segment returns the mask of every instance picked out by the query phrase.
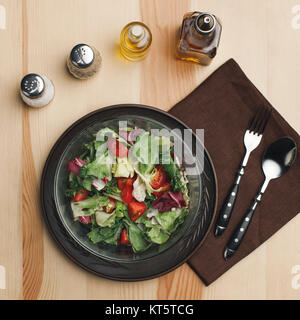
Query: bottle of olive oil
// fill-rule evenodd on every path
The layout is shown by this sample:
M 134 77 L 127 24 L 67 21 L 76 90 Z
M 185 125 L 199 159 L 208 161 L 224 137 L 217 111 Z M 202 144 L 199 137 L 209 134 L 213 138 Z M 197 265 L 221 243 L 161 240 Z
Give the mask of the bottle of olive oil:
M 121 33 L 120 38 L 120 50 L 122 55 L 127 59 L 131 61 L 138 61 L 144 59 L 147 55 L 150 49 L 151 44 L 152 40 L 152 35 L 150 29 L 144 24 L 140 22 L 131 22 L 124 27 Z
M 197 12 L 191 12 L 184 15 L 179 40 L 176 49 L 176 57 L 182 60 L 195 62 L 204 65 L 209 65 L 214 57 L 216 56 L 217 48 L 219 44 L 222 28 L 221 24 L 217 17 L 209 13 Z

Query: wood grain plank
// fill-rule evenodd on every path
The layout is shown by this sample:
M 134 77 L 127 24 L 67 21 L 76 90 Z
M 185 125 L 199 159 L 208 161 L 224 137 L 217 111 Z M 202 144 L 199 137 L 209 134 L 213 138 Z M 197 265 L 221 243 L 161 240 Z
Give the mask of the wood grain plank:
M 20 1 L 1 0 L 1 5 L 5 8 L 6 16 L 6 29 L 0 29 L 0 40 L 1 44 L 0 57 L 1 64 L 0 81 L 1 112 L 0 123 L 0 133 L 1 137 L 0 142 L 1 155 L 0 180 L 1 207 L 0 222 L 0 265 L 5 268 L 5 278 L 6 289 L 0 289 L 0 300 L 5 299 L 22 299 L 22 213 L 21 202 L 22 196 L 21 183 L 22 151 L 21 147 L 22 135 L 22 108 L 20 100 L 18 98 L 18 80 L 21 76 L 22 68 L 21 51 L 22 53 L 22 23 L 16 24 L 15 21 L 21 21 L 22 17 L 22 7 Z
M 43 230 L 39 211 L 38 182 L 35 170 L 31 139 L 29 113 L 34 112 L 24 105 L 22 119 L 23 134 L 22 139 L 22 159 L 23 163 L 22 172 L 22 208 L 23 252 L 23 298 L 26 300 L 33 299 L 37 299 L 42 283 L 44 268 L 44 261 L 43 256 L 44 252 L 43 239 Z M 22 0 L 22 26 L 23 30 L 22 39 L 22 51 L 23 73 L 24 75 L 28 73 L 28 28 L 27 5 L 26 0 Z
M 268 94 L 273 104 L 291 125 L 300 133 L 300 84 L 299 80 L 300 62 L 299 58 L 300 54 L 300 29 L 293 29 L 291 22 L 294 16 L 292 9 L 297 3 L 292 0 L 286 0 L 284 7 L 280 0 L 268 0 L 267 5 L 268 17 L 267 21 L 268 39 Z M 293 299 L 300 300 L 300 289 L 296 290 L 292 288 L 292 280 L 295 275 L 292 272 L 293 267 L 300 264 L 300 214 L 296 217 L 280 230 L 266 245 L 266 299 Z M 281 23 L 277 23 L 272 17 L 279 16 Z
M 180 0 L 149 1 L 145 0 L 110 0 L 82 0 L 0 0 L 0 4 L 6 8 L 6 30 L 0 30 L 0 42 L 5 45 L 0 52 L 0 59 L 3 63 L 0 74 L 0 92 L 2 113 L 0 119 L 2 162 L 8 165 L 0 166 L 0 191 L 5 197 L 0 218 L 0 264 L 6 268 L 6 290 L 0 290 L 0 299 L 215 299 L 300 299 L 300 291 L 291 288 L 292 266 L 300 264 L 299 231 L 300 217 L 295 218 L 265 244 L 206 289 L 186 264 L 166 276 L 145 282 L 127 283 L 105 280 L 90 274 L 75 265 L 58 249 L 41 221 L 41 212 L 38 199 L 39 180 L 45 160 L 52 145 L 69 125 L 88 112 L 107 105 L 130 102 L 148 104 L 167 110 L 189 93 L 223 62 L 232 57 L 238 61 L 249 77 L 295 128 L 300 131 L 299 96 L 299 76 L 300 30 L 291 29 L 292 7 L 296 4 L 294 0 L 228 0 L 224 1 Z M 224 27 L 218 55 L 208 68 L 179 61 L 174 58 L 175 37 L 185 12 L 194 10 L 209 11 L 219 15 Z M 123 26 L 132 20 L 140 20 L 148 24 L 153 33 L 152 49 L 146 60 L 138 63 L 127 62 L 120 58 L 118 51 L 119 34 Z M 19 79 L 27 72 L 45 73 L 55 83 L 56 93 L 54 101 L 47 108 L 36 110 L 28 109 L 22 104 L 18 94 Z M 97 46 L 103 56 L 103 65 L 99 75 L 87 81 L 79 81 L 71 77 L 65 69 L 65 61 L 71 47 L 81 41 Z
M 241 66 L 262 92 L 266 93 L 267 87 L 267 47 L 266 38 L 267 32 L 265 19 L 267 12 L 266 2 L 257 0 L 249 1 L 227 0 L 220 6 L 219 0 L 214 0 L 204 3 L 198 0 L 192 0 L 192 8 L 214 13 L 221 19 L 223 27 L 222 35 L 217 55 L 212 64 L 206 69 L 198 71 L 196 76 L 199 81 L 203 81 L 207 75 L 230 58 L 234 58 Z M 261 299 L 265 299 L 265 269 L 266 257 L 265 248 L 261 247 L 255 258 L 251 260 L 252 254 L 235 266 L 214 283 L 203 290 L 203 299 L 254 299 L 254 297 Z
M 140 2 L 142 19 L 149 27 L 153 35 L 153 41 L 151 51 L 147 59 L 141 62 L 141 104 L 151 105 L 166 110 L 170 109 L 174 104 L 182 99 L 196 87 L 196 82 L 195 73 L 198 66 L 194 64 L 191 64 L 176 60 L 174 55 L 176 42 L 184 13 L 190 11 L 190 1 L 186 0 L 173 2 L 172 0 L 158 1 L 151 1 L 143 0 Z M 165 276 L 159 278 L 159 284 L 157 294 L 158 299 L 200 299 L 202 292 L 202 284 L 198 277 L 194 274 L 188 266 L 185 265 L 180 268 Z
M 184 13 L 189 12 L 190 0 L 176 1 L 169 0 L 161 1 L 152 1 L 142 0 L 140 2 L 142 19 L 149 27 L 153 35 L 153 41 L 151 50 L 149 56 L 145 60 L 141 62 L 141 103 L 151 105 L 166 110 L 170 109 L 174 104 L 183 98 L 194 89 L 196 84 L 195 77 L 195 71 L 198 65 L 186 63 L 175 59 L 175 47 L 179 29 L 181 25 Z

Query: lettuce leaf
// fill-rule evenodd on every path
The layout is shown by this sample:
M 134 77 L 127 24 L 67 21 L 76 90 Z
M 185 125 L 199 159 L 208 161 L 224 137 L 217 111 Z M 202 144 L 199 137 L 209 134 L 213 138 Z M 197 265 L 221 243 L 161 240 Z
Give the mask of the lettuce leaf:
M 80 176 L 83 177 L 91 176 L 95 177 L 99 179 L 103 179 L 105 177 L 109 179 L 111 178 L 111 169 L 112 159 L 108 152 L 107 152 L 98 158 L 97 158 L 92 162 L 82 167 L 80 171 Z
M 95 213 L 100 208 L 104 206 L 107 206 L 109 202 L 109 197 L 105 196 L 94 195 L 93 197 L 89 197 L 83 201 L 77 202 L 72 201 L 71 204 L 71 208 L 73 212 L 73 216 L 75 221 L 77 220 L 79 216 L 89 216 Z
M 117 140 L 126 144 L 130 145 L 127 141 L 127 140 L 122 137 L 117 133 L 113 130 L 107 127 L 98 131 L 98 132 L 96 135 L 96 141 L 102 142 L 106 142 L 108 139 L 108 137 L 112 137 L 117 139 Z
M 159 227 L 158 226 L 154 226 L 148 231 L 146 233 L 150 240 L 154 243 L 158 244 L 162 244 L 166 242 L 169 238 L 169 235 L 165 232 Z
M 123 227 L 123 224 L 121 220 L 117 220 L 113 227 L 106 227 L 102 228 L 96 225 L 94 225 L 92 229 L 88 234 L 89 239 L 95 244 L 101 242 L 103 242 L 109 244 L 117 245 L 117 240 L 120 238 Z
M 115 222 L 115 216 L 117 215 L 106 213 L 105 211 L 99 210 L 95 212 L 96 222 L 98 226 L 103 227 L 111 227 Z
M 124 178 L 133 177 L 134 175 L 134 169 L 133 165 L 129 160 L 129 158 L 125 157 L 123 158 L 117 157 L 117 162 L 113 166 L 112 172 L 114 177 L 126 177 Z
M 99 199 L 99 206 L 102 207 L 107 206 L 109 203 L 109 198 L 106 196 L 101 196 Z
M 121 201 L 117 201 L 116 204 L 115 210 L 116 214 L 118 217 L 122 217 L 126 215 L 128 213 L 128 209 L 127 205 L 123 202 Z
M 90 197 L 80 202 L 76 202 L 72 201 L 71 203 L 71 207 L 73 212 L 73 216 L 75 221 L 77 220 L 79 216 L 88 216 L 93 215 L 98 205 L 100 198 L 98 195 L 94 195 L 96 196 Z
M 146 239 L 144 232 L 133 222 L 131 221 L 129 217 L 125 216 L 124 222 L 126 225 L 128 233 L 128 236 L 132 246 L 134 252 L 136 253 L 144 251 L 148 249 L 151 245 Z
M 180 224 L 184 221 L 184 217 L 188 214 L 189 211 L 185 208 L 181 208 L 173 211 L 168 211 L 163 213 L 159 213 L 159 214 L 155 216 L 156 221 L 158 222 L 163 230 L 170 233 L 174 232 Z
M 151 172 L 151 171 L 154 167 L 154 165 L 158 163 L 159 155 L 159 142 L 156 138 L 156 137 L 151 135 L 147 132 L 145 132 L 137 138 L 137 142 L 135 143 L 131 149 L 131 156 L 135 158 L 140 164 L 140 170 L 142 174 L 146 174 Z

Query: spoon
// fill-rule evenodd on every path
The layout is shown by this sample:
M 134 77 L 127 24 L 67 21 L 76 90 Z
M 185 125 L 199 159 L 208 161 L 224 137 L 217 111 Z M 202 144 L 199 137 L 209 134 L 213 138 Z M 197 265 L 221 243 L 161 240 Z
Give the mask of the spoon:
M 261 200 L 264 193 L 270 181 L 274 179 L 278 178 L 285 174 L 291 167 L 296 159 L 297 149 L 295 142 L 291 138 L 287 137 L 283 137 L 272 143 L 267 149 L 263 157 L 262 162 L 262 168 L 264 173 L 265 179 L 263 184 L 259 192 L 255 198 L 251 206 L 241 221 L 238 227 L 231 238 L 226 247 L 224 253 L 224 259 L 227 260 L 231 258 L 235 253 L 239 247 L 251 222 L 254 213 L 257 206 Z

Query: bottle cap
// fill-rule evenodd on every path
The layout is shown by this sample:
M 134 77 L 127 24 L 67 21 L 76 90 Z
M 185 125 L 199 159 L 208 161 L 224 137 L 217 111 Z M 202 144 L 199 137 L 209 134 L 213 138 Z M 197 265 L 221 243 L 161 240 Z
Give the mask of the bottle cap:
M 135 43 L 141 41 L 145 36 L 145 30 L 141 25 L 135 24 L 137 25 L 133 25 L 128 31 L 128 35 L 131 41 Z
M 21 82 L 21 92 L 27 97 L 32 99 L 37 98 L 42 94 L 45 88 L 45 84 L 43 79 L 40 75 L 32 73 L 25 76 L 24 77 Z
M 93 63 L 94 59 L 94 54 L 93 49 L 89 46 L 85 44 L 77 44 L 72 50 L 70 55 L 70 59 L 73 65 L 74 65 L 79 68 L 86 68 L 90 66 Z
M 216 20 L 214 16 L 208 13 L 202 13 L 196 18 L 195 23 L 195 27 L 198 32 L 203 34 L 207 34 L 213 31 L 215 27 L 216 23 Z

